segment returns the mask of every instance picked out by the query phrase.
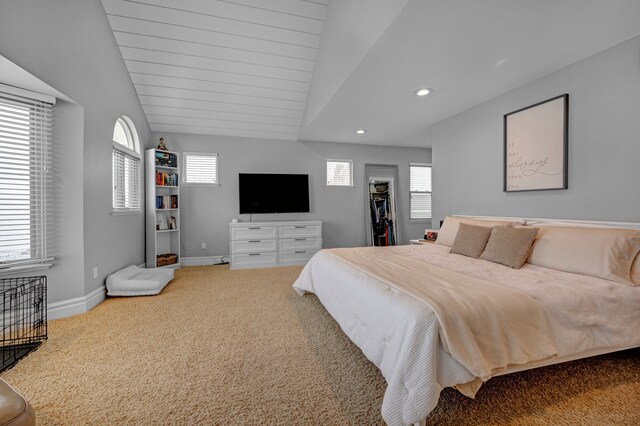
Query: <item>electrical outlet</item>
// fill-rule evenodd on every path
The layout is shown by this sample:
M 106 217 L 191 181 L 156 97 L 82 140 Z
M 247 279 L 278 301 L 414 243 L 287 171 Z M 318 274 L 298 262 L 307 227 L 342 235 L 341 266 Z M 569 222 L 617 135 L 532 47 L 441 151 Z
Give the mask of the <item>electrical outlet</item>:
M 207 246 L 206 248 L 206 242 L 202 242 L 201 244 L 201 248 L 202 250 L 206 250 Z
M 98 276 L 98 267 L 94 267 L 93 270 L 93 277 L 95 280 Z

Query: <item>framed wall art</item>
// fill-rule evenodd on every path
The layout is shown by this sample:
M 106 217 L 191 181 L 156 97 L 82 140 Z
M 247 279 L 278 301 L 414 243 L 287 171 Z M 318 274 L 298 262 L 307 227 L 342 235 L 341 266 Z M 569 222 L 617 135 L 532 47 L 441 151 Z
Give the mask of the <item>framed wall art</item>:
M 504 115 L 504 192 L 563 189 L 568 189 L 568 110 L 569 94 L 563 94 Z

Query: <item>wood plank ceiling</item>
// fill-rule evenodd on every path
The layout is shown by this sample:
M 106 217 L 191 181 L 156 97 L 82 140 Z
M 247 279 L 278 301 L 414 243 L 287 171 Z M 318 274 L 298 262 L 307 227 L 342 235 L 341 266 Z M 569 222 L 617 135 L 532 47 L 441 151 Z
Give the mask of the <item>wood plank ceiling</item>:
M 298 136 L 323 27 L 328 0 L 183 0 L 179 2 L 168 0 L 103 0 L 105 11 L 152 131 L 235 136 L 295 140 Z

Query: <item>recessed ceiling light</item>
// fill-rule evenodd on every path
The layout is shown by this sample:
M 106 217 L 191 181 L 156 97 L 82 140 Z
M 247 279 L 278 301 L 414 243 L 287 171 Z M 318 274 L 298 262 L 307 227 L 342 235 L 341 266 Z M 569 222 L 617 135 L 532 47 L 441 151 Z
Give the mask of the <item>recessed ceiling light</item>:
M 364 129 L 357 129 L 356 132 L 358 134 L 362 134 L 366 133 L 366 130 Z
M 424 96 L 428 95 L 431 91 L 431 89 L 427 88 L 422 88 L 414 91 L 414 94 L 418 96 Z

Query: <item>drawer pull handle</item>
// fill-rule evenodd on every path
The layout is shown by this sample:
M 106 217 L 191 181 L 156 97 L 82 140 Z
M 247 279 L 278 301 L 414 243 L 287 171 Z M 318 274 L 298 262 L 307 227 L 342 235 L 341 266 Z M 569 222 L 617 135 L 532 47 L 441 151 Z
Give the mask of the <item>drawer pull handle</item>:
M 258 243 L 262 241 L 260 240 L 250 240 L 247 242 L 252 243 Z
M 252 256 L 260 256 L 260 253 L 250 253 L 247 255 Z
M 295 251 L 295 253 L 306 253 L 306 251 Z
M 259 227 L 250 227 L 247 229 L 251 230 L 262 229 Z
M 306 228 L 306 226 L 295 226 L 296 229 L 302 229 Z
M 302 238 L 296 238 L 298 239 L 294 239 L 294 241 L 306 241 L 306 239 Z

